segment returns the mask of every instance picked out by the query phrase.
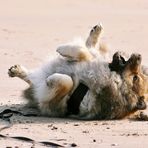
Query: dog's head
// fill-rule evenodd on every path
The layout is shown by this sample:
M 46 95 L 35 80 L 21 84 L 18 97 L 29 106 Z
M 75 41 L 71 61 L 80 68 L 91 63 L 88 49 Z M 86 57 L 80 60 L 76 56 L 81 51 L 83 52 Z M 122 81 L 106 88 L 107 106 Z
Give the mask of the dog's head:
M 136 110 L 141 110 L 146 108 L 146 104 L 144 100 L 145 96 L 146 91 L 147 93 L 147 87 L 148 83 L 147 77 L 141 70 L 141 64 L 142 58 L 140 54 L 132 54 L 128 61 L 126 61 L 122 67 L 121 71 L 121 77 L 123 81 L 123 94 L 125 90 L 126 93 L 127 91 L 127 95 L 125 92 L 125 96 L 128 103 L 129 110 L 133 111 Z
M 145 94 L 146 94 L 148 89 L 147 90 L 148 82 L 148 78 L 143 72 L 141 64 L 142 58 L 140 54 L 132 54 L 129 59 L 125 60 L 124 56 L 122 56 L 121 52 L 116 52 L 113 57 L 112 63 L 109 64 L 109 67 L 111 71 L 114 71 L 118 74 L 116 75 L 121 77 L 121 78 L 119 82 L 114 79 L 111 83 L 109 87 L 106 87 L 106 90 L 107 89 L 105 94 L 109 94 L 104 98 L 110 98 L 109 100 L 105 99 L 112 107 L 114 111 L 111 111 L 111 118 L 122 118 L 138 110 L 141 110 L 146 109 Z
M 144 91 L 144 95 L 147 100 L 148 100 L 147 93 L 148 95 L 148 67 L 144 66 L 141 66 L 141 64 L 142 58 L 140 54 L 132 54 L 130 58 L 127 61 L 127 55 L 125 53 L 121 52 L 116 52 L 113 56 L 112 62 L 108 64 L 111 71 L 115 71 L 119 74 L 129 79 L 129 81 L 131 81 L 131 77 L 133 77 L 133 81 L 132 82 L 134 85 L 134 89 L 136 92 L 143 93 Z
M 108 79 L 106 84 L 101 90 L 98 95 L 98 100 L 100 101 L 101 107 L 101 118 L 109 119 L 113 119 L 122 118 L 138 110 L 141 110 L 146 109 L 145 94 L 147 90 L 147 87 L 148 83 L 147 76 L 141 71 L 142 67 L 141 64 L 142 58 L 140 54 L 132 54 L 128 60 L 125 60 L 123 56 L 119 53 L 115 53 L 113 57 L 113 61 L 110 65 L 109 64 L 111 73 L 109 79 Z

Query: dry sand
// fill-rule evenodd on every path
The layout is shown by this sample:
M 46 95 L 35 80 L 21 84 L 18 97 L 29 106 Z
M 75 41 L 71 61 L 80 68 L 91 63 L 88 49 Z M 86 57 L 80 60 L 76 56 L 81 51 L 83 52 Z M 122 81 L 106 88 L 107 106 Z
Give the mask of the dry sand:
M 19 63 L 29 68 L 33 68 L 37 66 L 49 55 L 55 54 L 55 50 L 58 45 L 71 40 L 75 37 L 80 36 L 86 37 L 91 27 L 101 21 L 105 29 L 105 33 L 103 39 L 105 42 L 109 43 L 112 50 L 124 50 L 129 53 L 134 52 L 140 52 L 143 57 L 143 63 L 147 64 L 148 60 L 148 44 L 147 40 L 148 32 L 148 0 L 109 0 L 80 0 L 82 1 L 76 0 L 24 0 L 4 0 L 6 1 L 0 1 L 0 69 L 0 110 L 13 107 L 16 109 L 22 106 L 18 104 L 26 104 L 21 95 L 21 91 L 25 89 L 27 86 L 24 82 L 18 79 L 10 79 L 7 75 L 7 70 L 11 65 Z M 11 136 L 25 136 L 36 140 L 37 141 L 49 141 L 61 144 L 66 147 L 70 147 L 73 142 L 79 147 L 85 148 L 88 147 L 99 147 L 103 148 L 114 147 L 146 148 L 148 145 L 148 122 L 139 122 L 127 120 L 113 121 L 82 121 L 63 119 L 28 117 L 23 117 L 15 114 L 11 119 L 13 126 L 0 132 L 0 134 Z M 39 144 L 33 144 L 12 139 L 8 139 L 0 138 L 0 147 L 17 147 L 21 148 L 36 147 L 47 147 Z M 4 127 L 7 123 L 6 121 L 0 120 L 0 127 Z

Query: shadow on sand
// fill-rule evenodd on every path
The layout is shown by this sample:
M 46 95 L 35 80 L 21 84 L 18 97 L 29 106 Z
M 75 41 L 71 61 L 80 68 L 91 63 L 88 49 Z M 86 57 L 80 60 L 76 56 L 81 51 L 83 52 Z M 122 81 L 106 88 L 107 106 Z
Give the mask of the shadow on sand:
M 49 117 L 40 115 L 40 114 L 39 110 L 35 108 L 31 108 L 27 106 L 24 104 L 15 104 L 11 105 L 1 105 L 0 108 L 0 120 L 9 121 L 11 121 L 11 123 L 16 124 L 33 123 L 64 123 L 69 122 L 73 123 L 73 122 L 75 123 L 77 121 L 82 122 L 85 120 L 80 120 L 75 118 L 65 117 L 66 118 L 60 117 Z M 85 121 L 86 123 L 86 120 Z

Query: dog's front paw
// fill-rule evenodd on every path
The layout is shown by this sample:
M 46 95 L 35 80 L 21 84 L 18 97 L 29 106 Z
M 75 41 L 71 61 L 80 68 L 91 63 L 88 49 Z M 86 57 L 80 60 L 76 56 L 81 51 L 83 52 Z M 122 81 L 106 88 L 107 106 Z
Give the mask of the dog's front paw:
M 103 27 L 101 23 L 97 24 L 99 25 L 94 26 L 90 32 L 91 35 L 96 35 L 100 34 L 103 29 Z
M 8 75 L 11 77 L 15 77 L 20 75 L 22 70 L 21 71 L 21 66 L 19 65 L 13 65 L 15 66 L 11 66 L 8 70 Z

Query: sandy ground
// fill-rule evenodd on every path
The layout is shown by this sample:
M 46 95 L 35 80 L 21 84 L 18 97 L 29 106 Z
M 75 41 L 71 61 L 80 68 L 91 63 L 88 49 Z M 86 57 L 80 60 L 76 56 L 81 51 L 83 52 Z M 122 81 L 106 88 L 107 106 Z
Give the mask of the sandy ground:
M 86 37 L 91 27 L 100 22 L 102 22 L 105 31 L 103 39 L 105 42 L 109 43 L 112 50 L 124 50 L 129 53 L 134 52 L 140 52 L 143 57 L 143 63 L 147 64 L 148 60 L 148 44 L 147 40 L 148 30 L 148 0 L 128 0 L 120 1 L 112 0 L 108 1 L 102 0 L 53 0 L 10 0 L 0 1 L 0 69 L 0 110 L 8 108 L 18 109 L 25 104 L 20 92 L 28 86 L 24 82 L 18 79 L 10 79 L 7 75 L 7 70 L 11 65 L 19 63 L 29 68 L 33 68 L 37 66 L 49 56 L 55 54 L 55 50 L 59 44 L 67 42 L 78 36 Z M 139 122 L 127 120 L 113 121 L 81 121 L 65 119 L 60 119 L 37 117 L 26 117 L 15 115 L 10 119 L 14 126 L 1 131 L 0 134 L 11 136 L 25 136 L 33 139 L 37 141 L 49 141 L 57 143 L 67 147 L 76 146 L 84 148 L 89 147 L 93 148 L 96 147 L 106 148 L 111 147 L 118 147 L 123 148 L 127 147 L 142 148 L 146 148 L 148 144 L 148 122 Z M 17 147 L 21 148 L 36 147 L 47 147 L 39 144 L 34 144 L 17 140 L 0 138 L 0 147 Z M 6 126 L 7 122 L 0 119 L 0 127 Z

